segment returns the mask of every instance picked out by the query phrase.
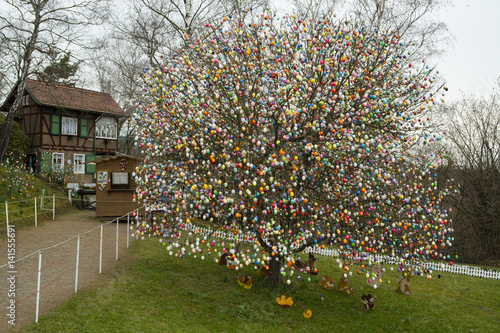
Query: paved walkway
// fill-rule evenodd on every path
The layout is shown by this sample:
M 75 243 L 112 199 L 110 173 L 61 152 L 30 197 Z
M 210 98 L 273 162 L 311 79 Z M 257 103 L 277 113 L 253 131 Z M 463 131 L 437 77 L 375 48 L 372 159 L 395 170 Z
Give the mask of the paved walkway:
M 15 231 L 15 254 L 16 260 L 27 257 L 15 263 L 15 268 L 4 267 L 0 269 L 0 332 L 5 332 L 13 327 L 8 323 L 11 310 L 7 308 L 11 301 L 15 299 L 15 319 L 16 329 L 34 321 L 36 314 L 37 283 L 39 259 L 38 250 L 48 248 L 42 252 L 39 316 L 44 314 L 61 302 L 75 293 L 75 287 L 77 248 L 77 238 L 64 242 L 76 235 L 94 229 L 80 237 L 80 244 L 78 278 L 78 289 L 83 288 L 99 276 L 99 251 L 100 227 L 102 223 L 95 218 L 95 211 L 78 211 L 78 212 L 60 216 L 53 220 L 44 221 L 37 226 Z M 116 222 L 103 226 L 103 252 L 102 274 L 110 274 L 116 262 Z M 120 223 L 118 230 L 118 250 L 119 258 L 126 251 L 127 223 Z M 4 253 L 0 259 L 0 267 L 8 262 L 8 240 L 4 237 L 0 242 L 0 253 Z M 10 284 L 8 278 L 15 274 L 15 284 Z M 5 232 L 5 224 L 0 231 Z M 58 246 L 50 247 L 60 243 L 64 243 Z M 12 269 L 17 273 L 11 274 Z

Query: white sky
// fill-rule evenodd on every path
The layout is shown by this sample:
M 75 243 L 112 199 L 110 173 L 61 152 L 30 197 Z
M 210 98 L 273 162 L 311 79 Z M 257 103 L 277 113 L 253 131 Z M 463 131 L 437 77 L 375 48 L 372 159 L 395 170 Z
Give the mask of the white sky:
M 439 19 L 448 24 L 449 30 L 455 39 L 451 49 L 438 62 L 438 69 L 447 82 L 449 90 L 446 96 L 446 100 L 455 100 L 460 98 L 463 93 L 467 95 L 487 95 L 494 89 L 499 90 L 497 79 L 500 75 L 500 0 L 451 0 L 452 5 L 438 13 Z

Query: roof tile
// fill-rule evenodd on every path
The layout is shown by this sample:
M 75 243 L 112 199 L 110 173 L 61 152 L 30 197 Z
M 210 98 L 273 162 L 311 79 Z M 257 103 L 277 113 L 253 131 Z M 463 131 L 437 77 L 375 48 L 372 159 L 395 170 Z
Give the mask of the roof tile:
M 39 105 L 59 107 L 70 109 L 108 114 L 120 116 L 128 116 L 123 110 L 109 94 L 100 92 L 67 86 L 54 84 L 28 79 L 26 83 L 26 88 Z

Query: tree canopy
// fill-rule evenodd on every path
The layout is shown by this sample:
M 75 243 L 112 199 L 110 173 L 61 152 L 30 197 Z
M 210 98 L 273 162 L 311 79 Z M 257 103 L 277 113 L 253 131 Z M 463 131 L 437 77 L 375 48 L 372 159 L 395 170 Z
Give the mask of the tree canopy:
M 9 109 L 0 133 L 0 161 L 5 160 L 5 153 L 7 149 L 14 118 L 21 105 L 21 99 L 24 94 L 27 77 L 46 63 L 46 56 L 54 55 L 66 51 L 69 45 L 82 46 L 83 30 L 90 25 L 102 22 L 107 17 L 102 13 L 107 13 L 107 1 L 90 1 L 86 0 L 72 1 L 38 0 L 31 0 L 21 1 L 7 0 L 2 2 L 6 7 L 0 15 L 0 55 L 3 75 L 0 75 L 0 79 L 9 82 L 15 91 L 15 99 Z
M 25 155 L 28 151 L 30 145 L 30 141 L 28 137 L 21 129 L 18 123 L 14 122 L 13 124 L 8 147 L 8 155 L 5 157 L 12 162 L 15 161 L 22 161 Z M 5 120 L 5 116 L 0 116 L 0 127 L 4 125 Z
M 76 76 L 79 66 L 79 62 L 71 63 L 71 52 L 64 52 L 63 54 L 56 52 L 50 52 L 50 64 L 45 67 L 42 72 L 36 74 L 38 79 L 50 83 L 56 83 L 64 85 L 75 86 L 76 82 Z
M 185 36 L 187 43 L 170 55 L 163 56 L 161 68 L 144 70 L 144 98 L 135 106 L 136 141 L 147 157 L 136 173 L 137 198 L 165 214 L 140 228 L 139 232 L 174 237 L 183 229 L 201 219 L 209 223 L 215 232 L 227 231 L 240 240 L 223 246 L 234 253 L 236 264 L 263 264 L 268 267 L 274 284 L 284 275 L 294 275 L 292 268 L 298 254 L 310 246 L 336 245 L 358 261 L 367 253 L 384 254 L 402 259 L 401 265 L 415 265 L 423 258 L 442 258 L 441 249 L 451 245 L 447 211 L 439 207 L 445 193 L 438 193 L 434 171 L 443 156 L 423 155 L 420 149 L 441 139 L 441 135 L 426 131 L 427 114 L 438 99 L 439 81 L 432 67 L 412 56 L 410 43 L 405 43 L 390 29 L 369 29 L 349 20 L 323 19 L 317 22 L 305 22 L 293 16 L 278 16 L 270 12 L 256 14 L 249 9 Z M 205 251 L 200 244 L 196 250 Z

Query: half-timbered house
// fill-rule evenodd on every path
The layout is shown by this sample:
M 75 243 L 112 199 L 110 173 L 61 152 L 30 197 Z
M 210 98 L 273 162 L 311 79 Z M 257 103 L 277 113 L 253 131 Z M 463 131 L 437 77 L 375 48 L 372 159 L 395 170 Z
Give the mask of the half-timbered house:
M 95 183 L 95 164 L 86 162 L 94 161 L 101 155 L 116 155 L 118 147 L 118 129 L 119 118 L 128 116 L 109 94 L 67 86 L 54 84 L 28 79 L 26 83 L 26 89 L 22 99 L 21 107 L 15 119 L 30 139 L 30 148 L 26 160 L 27 168 L 39 173 L 46 173 L 61 170 L 69 171 L 73 174 L 71 181 L 77 183 Z M 7 111 L 14 101 L 16 86 L 7 98 L 0 110 Z

